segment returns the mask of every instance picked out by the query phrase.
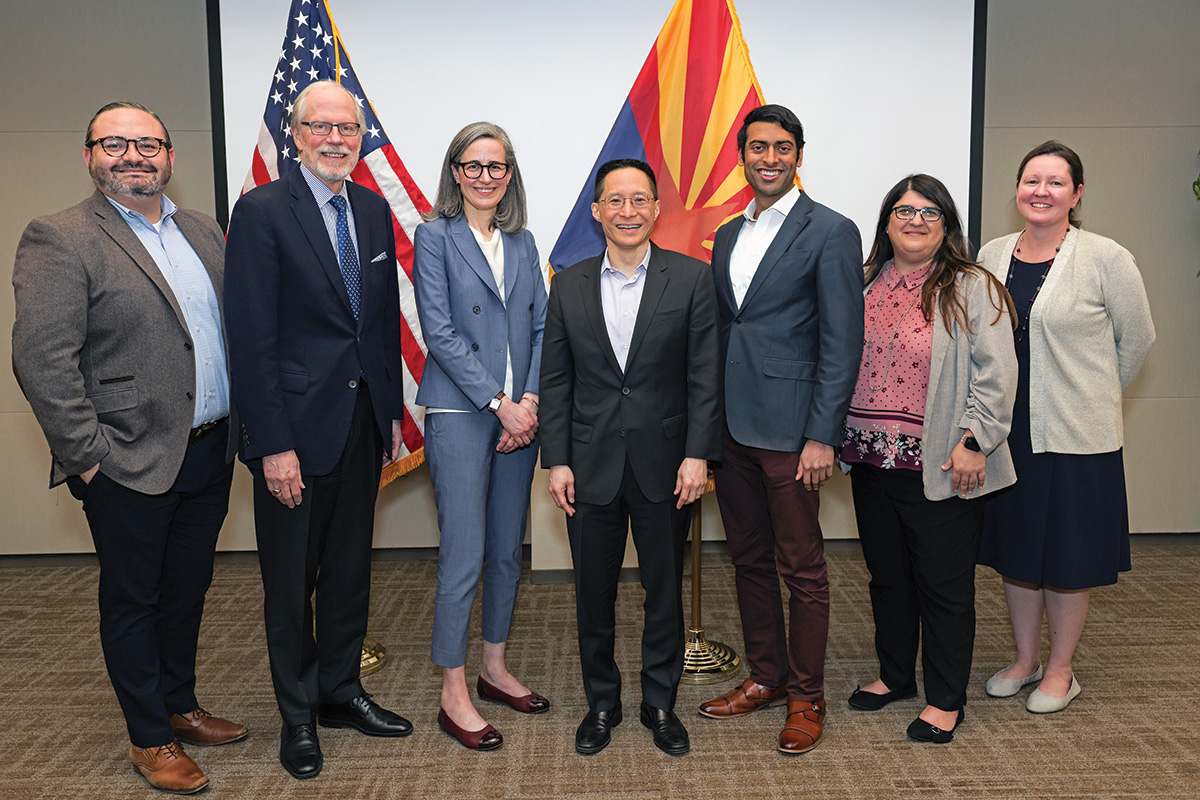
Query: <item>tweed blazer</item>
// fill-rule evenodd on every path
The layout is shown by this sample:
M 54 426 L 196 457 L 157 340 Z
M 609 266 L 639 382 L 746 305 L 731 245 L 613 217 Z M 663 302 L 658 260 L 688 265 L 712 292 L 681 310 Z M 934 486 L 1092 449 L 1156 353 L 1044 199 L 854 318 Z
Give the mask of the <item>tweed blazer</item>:
M 1122 393 L 1136 376 L 1156 337 L 1144 285 L 1132 255 L 1113 240 L 1071 227 L 1033 305 L 1029 322 L 1030 366 L 1030 422 L 1032 451 L 1083 454 L 1115 451 L 1123 446 Z M 980 262 L 1002 282 L 1006 279 L 1018 232 L 989 242 L 979 251 Z
M 934 302 L 933 335 L 929 378 L 922 435 L 922 470 L 925 495 L 929 500 L 941 500 L 956 496 L 951 487 L 952 472 L 940 470 L 967 429 L 971 430 L 987 458 L 984 484 L 967 497 L 977 497 L 1013 485 L 1017 478 L 1007 441 L 1010 430 L 1018 380 L 1018 370 L 1010 317 L 1006 311 L 997 318 L 998 308 L 1007 308 L 983 275 L 960 272 L 956 280 L 957 289 L 965 297 L 970 333 L 953 319 L 948 333 Z
M 193 417 L 196 374 L 192 340 L 174 292 L 137 236 L 104 195 L 98 191 L 82 203 L 58 213 L 33 220 L 20 238 L 13 273 L 16 303 L 13 343 L 13 369 L 51 448 L 51 487 L 98 464 L 102 473 L 123 486 L 147 494 L 162 494 L 172 486 L 182 465 Z M 180 207 L 173 218 L 204 265 L 220 304 L 222 295 L 224 237 L 213 218 Z

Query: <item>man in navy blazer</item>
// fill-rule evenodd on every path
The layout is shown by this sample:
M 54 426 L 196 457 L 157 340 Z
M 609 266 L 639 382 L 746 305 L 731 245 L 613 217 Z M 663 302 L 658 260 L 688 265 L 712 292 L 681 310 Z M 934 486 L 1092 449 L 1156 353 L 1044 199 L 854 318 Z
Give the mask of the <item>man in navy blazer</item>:
M 299 170 L 243 195 L 232 212 L 227 244 L 225 296 L 233 394 L 241 419 L 240 456 L 253 475 L 256 536 L 264 588 L 264 614 L 273 683 L 283 722 L 280 756 L 284 768 L 297 779 L 315 776 L 324 764 L 314 726 L 355 728 L 371 736 L 406 736 L 412 724 L 373 702 L 359 681 L 361 647 L 367 624 L 374 508 L 382 462 L 398 451 L 403 410 L 400 329 L 394 235 L 386 200 L 346 180 L 357 161 L 365 121 L 352 95 L 336 83 L 321 80 L 305 88 L 294 101 L 291 123 L 301 162 Z
M 628 531 L 632 529 L 646 601 L 642 643 L 641 724 L 651 729 L 656 747 L 673 756 L 689 752 L 689 735 L 673 711 L 685 646 L 681 592 L 683 552 L 692 502 L 700 497 L 707 482 L 707 461 L 719 458 L 721 407 L 716 307 L 710 270 L 701 261 L 653 246 L 649 239 L 659 209 L 653 171 L 644 162 L 623 158 L 603 164 L 597 172 L 593 213 L 604 229 L 607 250 L 556 275 L 551 285 L 542 352 L 540 433 L 543 466 L 550 469 L 550 493 L 566 514 L 574 566 L 581 665 L 589 711 L 576 733 L 576 752 L 587 755 L 602 751 L 622 717 L 620 674 L 614 660 L 614 602 Z
M 850 220 L 813 201 L 793 183 L 804 152 L 803 126 L 789 109 L 768 104 L 748 113 L 738 134 L 739 161 L 755 196 L 745 212 L 718 230 L 714 244 L 713 268 L 720 313 L 726 419 L 722 464 L 715 471 L 716 491 L 733 563 L 750 677 L 741 687 L 701 705 L 701 714 L 715 718 L 735 717 L 788 700 L 788 715 L 777 746 L 784 753 L 805 753 L 820 742 L 825 714 L 823 670 L 828 629 L 829 590 L 818 516 L 820 487 L 831 476 L 843 422 L 856 381 L 863 345 L 862 252 L 859 231 Z M 779 576 L 789 588 L 790 627 L 785 631 Z

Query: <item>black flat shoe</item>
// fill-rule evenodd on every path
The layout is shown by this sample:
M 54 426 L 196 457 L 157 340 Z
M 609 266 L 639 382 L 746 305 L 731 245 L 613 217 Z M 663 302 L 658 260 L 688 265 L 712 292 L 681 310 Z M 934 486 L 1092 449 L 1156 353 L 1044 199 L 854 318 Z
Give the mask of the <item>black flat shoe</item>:
M 663 752 L 673 756 L 681 756 L 687 754 L 690 749 L 689 736 L 683 724 L 672 711 L 656 708 L 643 701 L 641 705 L 640 718 L 643 725 L 652 731 L 655 746 Z
M 372 700 L 370 694 L 365 693 L 342 704 L 330 704 L 322 703 L 319 708 L 318 721 L 322 727 L 333 728 L 353 728 L 367 735 L 385 737 L 400 737 L 410 735 L 414 727 L 408 720 L 380 706 Z
M 589 711 L 576 730 L 576 751 L 582 755 L 593 755 L 603 750 L 611 742 L 611 731 L 623 720 L 622 709 L 619 705 L 612 710 L 600 711 Z
M 849 698 L 848 703 L 851 709 L 862 711 L 877 711 L 896 701 L 912 698 L 916 696 L 915 688 L 907 690 L 898 690 L 889 692 L 885 694 L 876 694 L 864 691 L 861 687 L 857 687 Z
M 320 773 L 323 765 L 323 758 L 315 728 L 310 724 L 291 726 L 284 724 L 281 732 L 280 761 L 285 770 L 296 779 L 305 779 L 315 777 Z
M 907 734 L 910 739 L 920 742 L 928 742 L 938 744 L 943 744 L 951 742 L 958 727 L 962 724 L 964 717 L 964 711 L 961 707 L 958 711 L 954 730 L 945 731 L 918 717 L 907 727 Z

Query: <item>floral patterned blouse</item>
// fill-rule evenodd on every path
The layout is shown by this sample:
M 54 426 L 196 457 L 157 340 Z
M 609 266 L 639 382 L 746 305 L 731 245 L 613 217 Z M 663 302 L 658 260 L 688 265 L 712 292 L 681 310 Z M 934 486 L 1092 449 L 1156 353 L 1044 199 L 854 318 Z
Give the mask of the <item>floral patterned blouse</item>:
M 921 288 L 930 268 L 902 276 L 890 260 L 867 291 L 865 298 L 865 340 L 859 375 L 844 427 L 840 459 L 848 463 L 867 463 L 881 468 L 922 470 L 921 441 L 929 377 L 933 333 L 932 324 L 925 321 L 920 308 Z

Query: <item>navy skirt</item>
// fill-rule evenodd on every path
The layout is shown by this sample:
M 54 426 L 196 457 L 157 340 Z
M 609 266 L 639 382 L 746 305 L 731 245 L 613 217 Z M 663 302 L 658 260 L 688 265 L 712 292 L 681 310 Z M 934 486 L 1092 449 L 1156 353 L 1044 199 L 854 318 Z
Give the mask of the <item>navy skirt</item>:
M 1008 440 L 1018 480 L 1013 486 L 988 495 L 979 563 L 991 567 L 1008 579 L 1066 590 L 1075 590 L 1117 583 L 1118 573 L 1131 569 L 1127 499 L 1121 450 L 1096 454 L 1033 453 L 1030 434 L 1029 351 L 1027 331 L 1018 330 L 1016 348 L 1020 372 L 1012 430 Z M 1025 320 L 1038 273 L 1044 265 L 1019 265 L 1010 288 L 1020 319 Z

